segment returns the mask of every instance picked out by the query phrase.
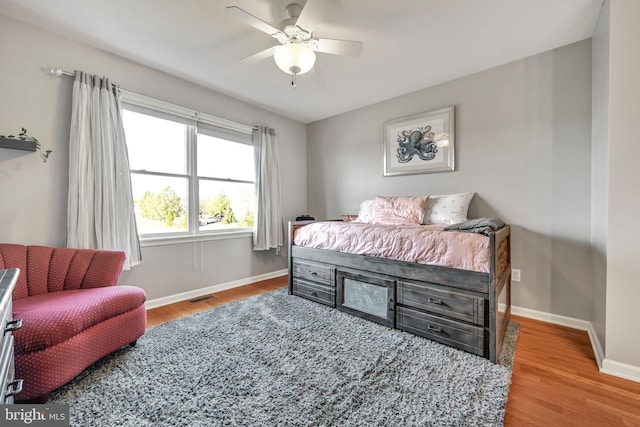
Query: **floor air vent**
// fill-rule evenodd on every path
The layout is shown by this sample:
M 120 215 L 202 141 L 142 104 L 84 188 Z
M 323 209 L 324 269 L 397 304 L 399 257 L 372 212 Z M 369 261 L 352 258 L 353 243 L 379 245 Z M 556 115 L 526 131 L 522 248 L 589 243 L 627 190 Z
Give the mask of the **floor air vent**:
M 207 295 L 191 300 L 187 301 L 191 304 L 192 304 L 208 300 L 214 298 L 214 295 Z

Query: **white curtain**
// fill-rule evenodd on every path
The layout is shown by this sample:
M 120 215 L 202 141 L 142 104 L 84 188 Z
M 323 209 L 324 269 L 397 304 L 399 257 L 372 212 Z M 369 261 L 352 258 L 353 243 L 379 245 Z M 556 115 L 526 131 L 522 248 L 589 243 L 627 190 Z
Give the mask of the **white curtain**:
M 283 246 L 283 223 L 282 214 L 279 157 L 277 137 L 274 129 L 260 127 L 253 132 L 254 155 L 256 175 L 256 208 L 253 235 L 253 250 L 268 250 L 274 248 L 278 250 Z
M 122 109 L 118 94 L 118 87 L 105 78 L 76 71 L 73 88 L 72 111 L 69 152 L 69 183 L 67 237 L 67 247 L 99 249 L 114 249 L 126 251 L 127 257 L 124 268 L 127 270 L 141 262 L 141 251 L 136 227 L 127 149 L 122 118 Z

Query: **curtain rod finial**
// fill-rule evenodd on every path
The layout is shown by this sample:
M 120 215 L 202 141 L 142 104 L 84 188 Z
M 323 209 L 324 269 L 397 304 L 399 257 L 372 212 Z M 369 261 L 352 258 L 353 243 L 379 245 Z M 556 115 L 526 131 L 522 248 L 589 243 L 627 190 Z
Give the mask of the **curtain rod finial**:
M 42 67 L 41 70 L 46 73 L 52 75 L 57 76 L 61 76 L 66 74 L 70 75 L 74 75 L 70 73 L 65 73 L 65 71 L 60 68 L 50 67 Z
M 52 75 L 55 75 L 55 69 L 50 67 L 49 67 L 44 66 L 39 69 L 44 73 Z

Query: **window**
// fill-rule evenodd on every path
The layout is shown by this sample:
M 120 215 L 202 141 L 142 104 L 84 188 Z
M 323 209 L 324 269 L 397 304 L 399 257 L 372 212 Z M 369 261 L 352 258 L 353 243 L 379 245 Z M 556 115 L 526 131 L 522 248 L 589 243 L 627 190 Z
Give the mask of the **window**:
M 250 127 L 199 113 L 126 92 L 123 96 L 123 120 L 128 149 L 137 227 L 140 238 L 174 237 L 247 231 L 253 227 L 255 195 L 254 185 L 255 179 L 253 149 Z

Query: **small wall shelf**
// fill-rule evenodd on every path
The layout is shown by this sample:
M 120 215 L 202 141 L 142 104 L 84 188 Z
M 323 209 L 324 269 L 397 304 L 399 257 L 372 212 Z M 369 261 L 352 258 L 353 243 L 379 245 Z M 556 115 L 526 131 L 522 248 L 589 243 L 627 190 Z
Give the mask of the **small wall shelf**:
M 23 150 L 36 152 L 36 143 L 33 141 L 26 141 L 1 137 L 0 138 L 0 148 L 5 148 Z

